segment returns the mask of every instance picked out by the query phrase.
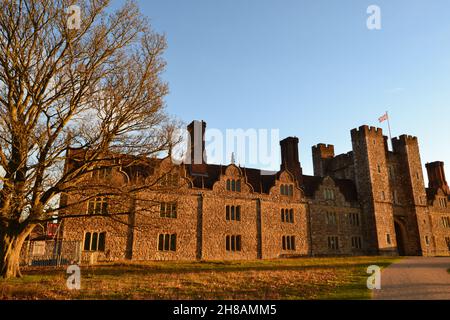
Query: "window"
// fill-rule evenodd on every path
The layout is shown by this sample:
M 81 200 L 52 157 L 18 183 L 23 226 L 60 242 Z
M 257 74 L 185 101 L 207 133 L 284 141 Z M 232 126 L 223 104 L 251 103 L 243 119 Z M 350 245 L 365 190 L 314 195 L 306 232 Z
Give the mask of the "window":
M 84 238 L 84 251 L 102 251 L 102 253 L 105 249 L 105 244 L 106 232 L 86 232 Z
M 324 198 L 327 200 L 334 200 L 335 198 L 335 194 L 333 189 L 327 188 L 324 191 Z
M 293 251 L 297 250 L 295 248 L 295 236 L 282 236 L 282 249 L 284 250 Z
M 394 171 L 393 167 L 389 166 L 388 169 L 390 179 L 394 179 Z
M 445 239 L 448 249 L 449 252 L 450 250 L 450 237 L 445 237 Z
M 176 234 L 159 234 L 158 239 L 158 251 L 176 251 Z
M 395 189 L 392 193 L 393 201 L 394 204 L 399 204 L 398 195 L 396 190 Z
M 359 226 L 360 224 L 359 214 L 357 213 L 350 213 L 349 215 L 349 219 L 350 225 L 355 226 Z
M 283 222 L 290 223 L 294 223 L 294 210 L 292 209 L 281 209 L 281 221 Z
M 239 221 L 241 220 L 241 206 L 233 206 L 227 205 L 226 208 L 226 220 L 230 220 Z
M 327 212 L 326 215 L 326 223 L 329 225 L 336 225 L 337 223 L 337 216 L 335 212 Z
M 445 198 L 439 198 L 439 204 L 441 208 L 447 208 L 447 199 Z
M 378 173 L 381 173 L 381 167 L 378 163 L 377 165 L 377 169 Z
M 179 177 L 178 173 L 172 172 L 173 173 L 168 173 L 161 177 L 160 184 L 160 186 L 165 187 L 173 187 L 178 185 L 179 183 Z
M 328 249 L 336 251 L 339 250 L 339 241 L 338 237 L 334 236 L 330 236 L 329 238 L 328 236 Z
M 385 192 L 383 191 L 382 190 L 381 195 L 382 201 L 385 201 L 386 199 Z
M 241 251 L 241 235 L 227 235 L 226 238 L 226 251 L 233 251 L 233 252 L 237 251 Z
M 386 241 L 388 245 L 391 245 L 391 238 L 390 234 L 386 234 Z
M 160 204 L 160 217 L 165 218 L 177 218 L 177 203 L 175 202 L 163 202 L 161 203 Z
M 292 196 L 293 194 L 293 185 L 291 184 L 281 184 L 280 189 L 280 193 L 281 195 Z
M 430 243 L 429 239 L 429 236 L 425 236 L 425 242 L 428 247 Z
M 87 206 L 88 206 L 87 213 L 90 214 L 108 214 L 108 199 L 104 197 L 97 197 L 94 199 L 89 200 Z
M 361 249 L 362 247 L 362 241 L 361 237 L 357 236 L 351 238 L 352 245 L 352 249 Z
M 446 228 L 450 228 L 450 217 L 448 216 L 446 217 L 441 217 L 443 227 Z
M 111 167 L 102 168 L 99 167 L 95 168 L 94 168 L 92 172 L 92 177 L 95 179 L 99 179 L 99 180 L 112 178 L 111 177 L 112 169 Z
M 445 237 L 445 241 L 447 245 L 448 249 L 449 252 L 450 250 L 450 237 Z
M 241 180 L 239 179 L 227 179 L 226 186 L 226 188 L 228 191 L 239 192 L 241 191 Z

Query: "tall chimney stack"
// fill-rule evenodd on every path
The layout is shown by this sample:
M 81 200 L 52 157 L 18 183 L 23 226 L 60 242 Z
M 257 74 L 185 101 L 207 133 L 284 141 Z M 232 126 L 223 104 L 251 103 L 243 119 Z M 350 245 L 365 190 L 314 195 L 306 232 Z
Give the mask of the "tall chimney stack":
M 281 159 L 282 161 L 280 166 L 281 170 L 288 170 L 292 174 L 293 174 L 295 178 L 298 182 L 299 186 L 301 186 L 303 181 L 302 176 L 302 169 L 299 160 L 299 156 L 298 147 L 299 139 L 296 137 L 288 137 L 281 141 L 280 140 L 281 152 Z
M 450 194 L 450 190 L 446 180 L 444 166 L 444 162 L 436 161 L 437 162 L 427 163 L 426 165 L 429 181 L 429 188 L 434 189 L 436 189 L 441 188 L 446 194 Z
M 207 167 L 205 147 L 205 138 L 206 122 L 194 120 L 187 127 L 189 135 L 188 144 L 188 155 L 186 163 L 190 165 L 190 170 L 192 175 L 199 175 L 203 176 L 207 175 Z

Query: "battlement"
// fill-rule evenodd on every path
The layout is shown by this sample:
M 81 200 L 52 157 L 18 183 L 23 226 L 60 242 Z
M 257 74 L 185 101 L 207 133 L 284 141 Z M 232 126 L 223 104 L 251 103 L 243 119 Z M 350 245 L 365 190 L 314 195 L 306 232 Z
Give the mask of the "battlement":
M 320 158 L 333 158 L 335 153 L 334 149 L 334 145 L 330 144 L 325 144 L 321 143 L 312 147 L 312 149 L 313 155 L 314 155 Z
M 351 150 L 350 152 L 337 155 L 336 157 L 335 155 L 335 159 L 338 161 L 346 161 L 353 160 L 353 153 Z
M 383 132 L 382 128 L 375 127 L 373 126 L 364 125 L 352 130 L 351 129 L 351 133 L 352 137 L 358 135 L 364 135 L 377 136 L 381 137 L 383 136 Z
M 410 145 L 416 145 L 418 144 L 418 140 L 417 137 L 405 134 L 398 137 L 393 138 L 392 141 L 393 151 L 396 152 L 402 152 L 402 149 L 407 146 Z
M 299 138 L 295 136 L 290 136 L 280 141 L 280 145 L 285 144 L 290 142 L 299 144 Z
M 393 138 L 392 141 L 394 143 L 405 143 L 414 142 L 414 144 L 418 140 L 416 136 L 408 135 L 404 134 L 398 137 Z

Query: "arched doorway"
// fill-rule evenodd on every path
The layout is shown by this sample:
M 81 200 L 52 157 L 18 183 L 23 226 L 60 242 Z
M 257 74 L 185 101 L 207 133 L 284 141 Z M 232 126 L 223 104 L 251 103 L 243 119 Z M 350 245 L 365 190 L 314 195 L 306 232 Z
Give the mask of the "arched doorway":
M 406 255 L 405 244 L 405 238 L 404 228 L 402 224 L 398 221 L 395 220 L 394 222 L 396 237 L 397 247 L 398 253 L 400 256 L 404 256 Z

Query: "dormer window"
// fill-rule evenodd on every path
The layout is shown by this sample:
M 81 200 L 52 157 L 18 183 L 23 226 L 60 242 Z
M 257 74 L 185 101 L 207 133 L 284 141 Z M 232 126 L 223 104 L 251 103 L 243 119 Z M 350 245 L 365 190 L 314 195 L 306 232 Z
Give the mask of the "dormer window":
M 173 187 L 178 185 L 179 181 L 179 177 L 178 173 L 168 173 L 161 177 L 160 184 L 163 187 Z
M 335 200 L 335 194 L 333 189 L 327 188 L 324 191 L 324 196 L 325 200 Z
M 293 185 L 291 184 L 282 184 L 280 187 L 280 194 L 283 195 L 288 196 L 292 196 L 293 194 Z
M 92 178 L 100 180 L 107 179 L 111 178 L 112 170 L 112 168 L 110 167 L 100 168 L 102 167 L 96 167 L 98 168 L 94 168 L 92 172 Z
M 239 179 L 227 179 L 226 186 L 226 190 L 229 191 L 237 192 L 241 192 L 241 180 Z

